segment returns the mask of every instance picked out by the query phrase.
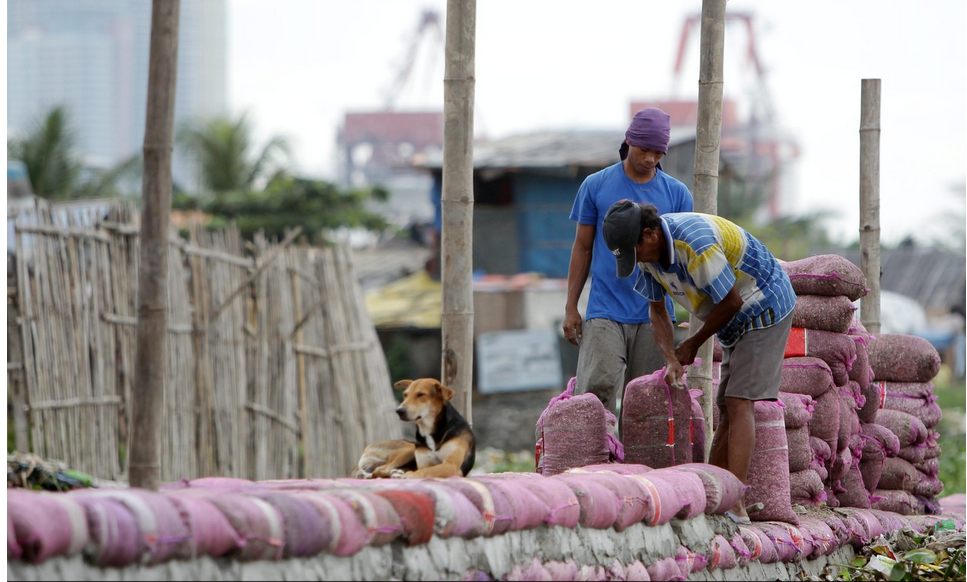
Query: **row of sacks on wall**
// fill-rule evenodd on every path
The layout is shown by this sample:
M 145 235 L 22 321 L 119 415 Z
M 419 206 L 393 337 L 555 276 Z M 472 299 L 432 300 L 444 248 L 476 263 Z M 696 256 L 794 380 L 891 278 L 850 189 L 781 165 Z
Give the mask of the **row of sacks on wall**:
M 351 556 L 365 547 L 397 543 L 412 546 L 426 543 L 432 538 L 498 536 L 508 532 L 549 526 L 623 530 L 635 524 L 658 527 L 671 521 L 721 514 L 739 499 L 745 487 L 728 471 L 698 462 L 660 470 L 634 464 L 611 463 L 571 470 L 548 478 L 534 473 L 500 473 L 442 479 L 388 480 L 329 479 L 255 482 L 232 478 L 206 478 L 167 484 L 158 492 L 132 488 L 78 490 L 64 493 L 8 489 L 8 559 L 36 563 L 55 557 L 82 555 L 86 562 L 105 568 L 208 556 L 243 560 L 279 560 L 320 555 Z M 964 517 L 956 514 L 904 516 L 879 510 L 823 509 L 797 514 L 795 523 L 771 521 L 733 528 L 731 537 L 719 534 L 705 542 L 707 550 L 700 553 L 682 545 L 673 554 L 647 563 L 580 565 L 565 561 L 539 566 L 552 572 L 553 579 L 578 579 L 565 576 L 574 567 L 578 577 L 588 575 L 587 566 L 598 567 L 612 580 L 619 568 L 626 579 L 659 579 L 710 568 L 729 568 L 749 562 L 797 561 L 827 555 L 846 544 L 857 548 L 881 534 L 907 527 L 922 531 L 943 519 L 963 531 Z M 508 576 L 524 580 L 537 565 L 526 562 Z

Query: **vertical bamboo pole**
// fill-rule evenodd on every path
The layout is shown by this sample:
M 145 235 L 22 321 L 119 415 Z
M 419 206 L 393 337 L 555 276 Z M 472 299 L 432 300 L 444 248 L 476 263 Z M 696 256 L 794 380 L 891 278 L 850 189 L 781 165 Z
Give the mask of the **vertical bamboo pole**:
M 160 483 L 161 436 L 166 366 L 167 330 L 167 309 L 168 235 L 172 187 L 171 168 L 174 107 L 176 88 L 178 35 L 180 0 L 153 0 L 152 5 L 146 126 L 143 150 L 143 206 L 139 262 L 137 351 L 135 361 L 135 376 L 130 470 L 129 477 L 131 486 L 157 491 Z
M 694 169 L 693 193 L 695 211 L 710 214 L 717 214 L 717 197 L 722 118 L 724 35 L 726 0 L 703 0 L 701 30 L 699 98 Z M 702 390 L 701 403 L 705 419 L 706 434 L 705 445 L 705 456 L 707 461 L 712 441 L 713 429 L 712 408 L 715 396 L 712 392 L 713 338 L 703 344 L 698 353 L 701 363 L 690 367 L 688 373 L 688 386 Z M 693 315 L 690 319 L 690 327 L 693 333 L 702 326 L 702 321 Z
M 313 460 L 310 455 L 307 440 L 309 431 L 308 426 L 308 404 L 305 371 L 305 355 L 301 352 L 295 352 L 296 358 L 296 379 L 298 388 L 300 427 L 300 445 L 301 452 L 297 461 L 297 472 L 303 477 L 308 477 L 314 474 Z M 292 292 L 294 300 L 294 321 L 299 323 L 302 319 L 302 300 L 300 286 L 300 275 L 296 272 L 291 272 L 291 278 Z M 296 344 L 303 345 L 303 332 L 301 326 L 297 331 L 294 339 Z M 306 255 L 300 253 L 299 259 Z
M 454 405 L 471 424 L 473 352 L 472 241 L 473 204 L 473 130 L 475 66 L 475 14 L 476 0 L 448 0 L 447 7 L 445 52 L 446 56 L 444 91 L 444 159 L 442 193 L 442 236 L 441 240 L 443 299 L 441 323 L 442 344 L 441 365 L 441 382 L 455 390 Z
M 879 334 L 881 325 L 880 312 L 880 244 L 879 155 L 880 133 L 880 79 L 862 79 L 861 85 L 860 162 L 860 231 L 861 269 L 866 279 L 869 291 L 860 302 L 861 320 L 867 331 L 873 334 Z

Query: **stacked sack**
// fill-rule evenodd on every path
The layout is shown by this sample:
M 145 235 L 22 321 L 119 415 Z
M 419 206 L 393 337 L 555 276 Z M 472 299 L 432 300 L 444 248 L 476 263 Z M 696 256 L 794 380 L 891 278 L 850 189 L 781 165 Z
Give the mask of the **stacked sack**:
M 941 420 L 942 412 L 936 401 L 933 382 L 940 369 L 940 357 L 935 348 L 925 339 L 908 334 L 867 334 L 867 347 L 873 378 L 872 391 L 880 404 L 875 411 L 875 424 L 888 430 L 896 438 L 895 442 L 889 437 L 889 450 L 885 447 L 880 475 L 872 494 L 873 508 L 904 514 L 939 513 L 939 507 L 936 498 L 943 490 L 943 484 L 938 478 L 940 446 L 938 442 L 939 435 L 934 429 Z
M 857 366 L 859 341 L 852 335 L 856 300 L 868 293 L 865 278 L 860 269 L 839 255 L 818 255 L 782 264 L 797 295 L 790 336 L 785 353 L 779 399 L 785 405 L 790 464 L 790 493 L 793 503 L 809 506 L 828 505 L 870 508 L 870 499 L 860 471 L 864 451 L 863 424 L 859 415 L 866 403 L 864 387 L 872 383 L 868 370 L 865 378 Z

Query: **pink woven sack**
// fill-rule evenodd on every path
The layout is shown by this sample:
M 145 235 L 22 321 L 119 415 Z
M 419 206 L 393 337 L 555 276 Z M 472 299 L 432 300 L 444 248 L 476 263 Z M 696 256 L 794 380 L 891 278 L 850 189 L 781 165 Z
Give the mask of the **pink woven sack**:
M 621 416 L 622 436 L 626 462 L 643 464 L 657 469 L 692 462 L 692 437 L 691 433 L 692 399 L 688 390 L 671 388 L 664 381 L 665 367 L 650 374 L 633 379 L 627 384 L 622 401 Z
M 794 524 L 799 523 L 796 514 L 792 511 L 791 504 L 788 467 L 789 462 L 785 428 L 781 403 L 776 402 L 759 401 L 754 404 L 756 428 L 755 447 L 748 473 L 748 483 L 750 487 L 744 498 L 745 504 L 763 503 L 764 508 L 752 514 L 752 520 L 773 520 L 784 521 Z
M 848 297 L 840 295 L 834 296 L 827 296 L 798 294 L 793 314 L 792 326 L 844 334 L 849 331 L 856 307 Z
M 794 290 L 798 295 L 846 296 L 851 301 L 855 301 L 869 293 L 862 270 L 844 257 L 833 254 L 822 254 L 782 263 L 782 267 L 788 274 Z
M 823 505 L 826 501 L 826 493 L 822 481 L 819 476 L 814 470 L 808 469 L 796 472 L 789 473 L 790 493 L 791 503 L 800 505 L 817 507 Z
M 941 362 L 939 354 L 929 341 L 921 337 L 907 334 L 888 334 L 878 334 L 867 346 L 870 364 L 876 379 L 899 382 L 928 382 L 939 374 Z
M 616 426 L 617 420 L 611 412 L 605 409 L 600 400 L 592 392 L 573 396 L 576 379 L 572 377 L 566 390 L 560 395 L 551 400 L 539 418 L 536 425 L 538 460 L 538 471 L 545 476 L 555 475 L 570 468 L 624 459 L 624 450 L 608 430 L 609 425 Z
M 780 392 L 803 394 L 810 396 L 815 400 L 834 386 L 832 374 L 828 365 L 821 359 L 813 357 L 790 357 L 783 360 L 780 385 Z
M 7 488 L 7 509 L 8 559 L 19 559 L 31 563 L 39 563 L 56 556 L 71 557 L 79 554 L 91 538 L 84 508 L 78 504 L 73 495 L 61 493 L 31 491 L 17 488 Z M 11 553 L 11 543 L 15 549 Z
M 721 514 L 738 504 L 747 488 L 734 474 L 727 470 L 713 465 L 701 463 L 693 463 L 678 466 L 674 469 L 694 472 L 701 480 L 706 495 L 705 512 L 709 514 Z

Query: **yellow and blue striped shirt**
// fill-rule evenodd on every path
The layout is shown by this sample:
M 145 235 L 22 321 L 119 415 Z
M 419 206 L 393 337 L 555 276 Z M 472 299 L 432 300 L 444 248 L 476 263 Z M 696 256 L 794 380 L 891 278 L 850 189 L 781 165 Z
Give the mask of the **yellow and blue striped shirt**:
M 748 330 L 769 327 L 790 314 L 795 306 L 796 297 L 787 274 L 776 259 L 764 245 L 741 227 L 719 216 L 697 213 L 669 213 L 661 216 L 670 262 L 666 270 L 657 263 L 639 263 L 640 270 L 634 289 L 650 301 L 662 301 L 667 294 L 688 311 L 705 321 L 716 303 L 720 303 L 734 286 L 743 300 L 742 308 L 717 335 L 723 346 L 730 347 Z

